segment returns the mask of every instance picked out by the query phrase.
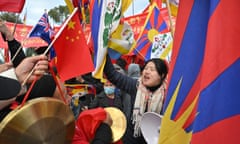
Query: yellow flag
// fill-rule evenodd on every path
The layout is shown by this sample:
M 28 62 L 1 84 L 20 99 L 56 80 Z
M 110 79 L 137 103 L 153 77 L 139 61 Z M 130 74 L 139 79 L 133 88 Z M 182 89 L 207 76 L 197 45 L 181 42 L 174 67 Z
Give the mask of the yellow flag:
M 132 0 L 122 0 L 122 8 L 121 9 L 123 14 L 125 11 L 126 11 L 132 2 Z
M 179 0 L 168 0 L 170 5 L 171 15 L 176 17 L 177 15 L 178 10 Z M 161 2 L 166 3 L 167 3 L 167 0 L 164 0 Z
M 68 8 L 70 13 L 72 13 L 74 8 L 73 4 L 72 4 L 71 0 L 65 0 L 65 2 Z

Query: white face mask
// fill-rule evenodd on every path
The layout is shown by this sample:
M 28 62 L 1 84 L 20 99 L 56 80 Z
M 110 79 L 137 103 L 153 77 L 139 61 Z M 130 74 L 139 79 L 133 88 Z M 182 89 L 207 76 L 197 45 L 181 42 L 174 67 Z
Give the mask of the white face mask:
M 115 87 L 111 86 L 104 86 L 104 90 L 107 95 L 112 94 L 114 94 L 115 90 Z

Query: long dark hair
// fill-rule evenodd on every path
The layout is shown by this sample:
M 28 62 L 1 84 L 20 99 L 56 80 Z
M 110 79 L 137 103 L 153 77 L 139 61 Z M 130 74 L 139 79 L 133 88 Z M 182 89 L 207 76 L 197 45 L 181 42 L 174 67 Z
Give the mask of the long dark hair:
M 166 77 L 168 73 L 168 65 L 166 61 L 162 59 L 158 58 L 153 58 L 147 61 L 146 62 L 143 67 L 143 70 L 149 62 L 153 62 L 155 65 L 156 69 L 158 73 L 161 78 L 161 81 L 160 86 L 161 86 Z

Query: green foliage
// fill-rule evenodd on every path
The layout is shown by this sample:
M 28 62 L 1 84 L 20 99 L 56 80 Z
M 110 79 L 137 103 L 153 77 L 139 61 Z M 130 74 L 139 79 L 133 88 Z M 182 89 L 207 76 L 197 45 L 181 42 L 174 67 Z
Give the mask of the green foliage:
M 55 7 L 48 12 L 49 17 L 53 19 L 54 21 L 54 22 L 58 23 L 62 23 L 64 20 L 65 22 L 65 20 L 69 14 L 69 10 L 68 10 L 67 6 L 63 6 L 59 5 L 61 6 Z
M 24 22 L 20 19 L 19 14 L 7 12 L 0 12 L 0 18 L 6 21 L 14 23 L 18 23 L 22 24 Z

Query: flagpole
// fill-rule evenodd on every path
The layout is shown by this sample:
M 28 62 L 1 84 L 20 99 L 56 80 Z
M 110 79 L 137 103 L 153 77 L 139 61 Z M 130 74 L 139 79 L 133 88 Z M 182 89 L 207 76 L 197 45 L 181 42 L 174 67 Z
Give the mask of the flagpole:
M 22 44 L 21 44 L 17 50 L 15 54 L 11 60 L 12 63 L 16 57 L 19 53 L 23 47 Z M 15 32 L 16 31 L 17 21 L 17 20 L 19 16 L 19 13 L 16 19 L 15 26 L 14 24 L 14 29 L 12 33 L 13 37 Z M 26 25 L 26 20 L 27 8 L 25 11 L 24 18 L 23 23 L 24 21 L 24 25 Z M 24 40 L 23 41 L 22 43 L 24 43 L 26 39 Z
M 173 28 L 173 24 L 171 16 L 171 12 L 169 0 L 166 0 L 167 6 L 168 14 L 170 25 L 170 29 L 172 37 L 174 36 Z
M 145 62 L 146 59 L 140 52 L 139 50 L 135 49 L 135 50 L 144 60 Z
M 134 0 L 132 2 L 132 14 L 133 16 L 135 12 L 134 11 Z
M 14 61 L 16 57 L 22 49 L 23 47 L 24 42 L 25 44 L 26 39 L 26 37 L 21 43 L 21 44 L 17 50 L 15 54 L 11 59 L 11 63 L 12 62 Z
M 87 44 L 89 44 L 91 39 L 91 32 L 90 32 L 87 40 Z
M 51 42 L 47 49 L 45 50 L 44 55 L 48 54 L 47 53 L 53 45 L 56 40 L 60 35 L 70 20 L 76 12 L 78 8 L 74 8 L 74 9 L 72 13 L 68 18 L 63 25 L 63 27 L 62 25 L 58 32 L 54 38 Z
M 17 21 L 19 17 L 19 13 L 16 18 L 15 25 L 14 23 L 14 28 L 12 33 L 14 36 L 15 30 L 16 32 Z
M 78 8 L 75 8 L 72 13 L 65 22 L 56 35 L 49 45 L 47 49 L 44 51 L 43 55 L 46 55 L 47 53 L 53 45 L 54 43 L 60 35 L 68 23 L 76 12 Z M 25 85 L 27 81 L 30 77 L 34 71 L 34 67 L 32 70 L 24 80 L 22 84 L 23 85 Z
M 22 48 L 22 43 L 17 50 L 15 54 L 11 60 L 12 63 L 16 57 L 19 53 Z
M 11 63 L 12 62 L 14 61 L 16 57 L 22 49 L 23 47 L 23 45 L 26 40 L 26 37 L 22 42 L 18 49 L 17 50 L 15 54 L 11 59 Z

